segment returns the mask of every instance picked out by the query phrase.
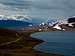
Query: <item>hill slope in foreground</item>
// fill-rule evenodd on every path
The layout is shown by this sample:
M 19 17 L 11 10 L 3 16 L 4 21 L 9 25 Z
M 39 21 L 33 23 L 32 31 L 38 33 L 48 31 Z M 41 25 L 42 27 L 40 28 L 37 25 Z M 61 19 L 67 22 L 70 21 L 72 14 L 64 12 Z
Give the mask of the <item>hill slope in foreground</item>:
M 44 42 L 41 40 L 30 37 L 30 34 L 34 33 L 32 32 L 37 32 L 33 30 L 27 30 L 23 31 L 25 30 L 21 31 L 22 30 L 18 31 L 17 31 L 5 29 L 0 28 L 0 56 L 63 56 L 61 55 L 52 54 L 48 53 L 44 53 L 37 51 L 33 50 L 33 47 L 38 44 Z

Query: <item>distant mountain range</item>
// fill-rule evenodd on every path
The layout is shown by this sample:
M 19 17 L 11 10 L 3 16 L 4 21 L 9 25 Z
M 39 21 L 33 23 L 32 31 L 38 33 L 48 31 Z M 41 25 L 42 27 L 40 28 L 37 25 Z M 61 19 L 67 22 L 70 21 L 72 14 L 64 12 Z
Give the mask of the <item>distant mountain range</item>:
M 28 27 L 33 24 L 28 22 L 23 21 L 11 20 L 0 20 L 0 27 L 7 28 L 17 28 L 24 27 Z
M 31 21 L 32 21 L 30 17 L 21 15 L 11 16 L 0 15 L 0 27 L 2 27 L 6 28 L 4 27 L 9 28 L 13 28 L 14 26 L 14 28 L 27 27 L 32 25 Z
M 65 22 L 67 21 L 63 19 L 59 19 L 55 18 L 56 19 L 52 18 L 46 18 L 34 17 L 30 17 L 26 15 L 12 15 L 8 16 L 4 15 L 0 15 L 0 20 L 12 20 L 23 21 L 33 23 L 37 23 L 38 24 L 44 22 L 44 23 L 48 23 L 59 22 L 57 21 L 61 22 Z
M 34 18 L 24 15 L 20 15 L 10 16 L 0 15 L 0 27 L 23 27 L 21 26 L 25 27 L 32 26 L 32 25 L 36 25 L 37 24 L 38 25 L 43 24 L 47 24 L 53 26 L 51 25 L 58 23 L 56 22 L 62 23 L 66 23 L 67 21 L 66 20 L 58 19 L 54 19 L 48 18 L 50 19 L 42 18 Z
M 21 15 L 12 16 L 14 15 L 10 16 L 0 15 L 0 20 L 15 20 L 20 21 L 31 22 L 32 21 L 30 17 Z
M 59 29 L 63 29 L 59 26 L 62 26 L 64 29 L 66 28 L 70 29 L 69 28 L 68 26 L 72 26 L 71 27 L 74 25 L 68 23 L 67 20 L 65 19 L 61 20 L 63 19 L 53 19 L 49 18 L 51 19 L 45 19 L 45 17 L 43 21 L 43 18 L 32 18 L 25 16 L 6 16 L 0 15 L 0 28 L 4 28 L 15 29 L 13 28 L 18 29 L 27 27 L 31 27 L 31 26 L 35 27 L 39 28 L 37 27 L 43 28 L 41 27 L 48 28 L 48 26 L 52 26 L 54 28 Z M 66 27 L 67 24 L 69 25 L 67 26 Z M 55 26 L 54 27 L 54 25 L 55 25 Z M 63 26 L 64 26 L 65 27 L 63 27 Z

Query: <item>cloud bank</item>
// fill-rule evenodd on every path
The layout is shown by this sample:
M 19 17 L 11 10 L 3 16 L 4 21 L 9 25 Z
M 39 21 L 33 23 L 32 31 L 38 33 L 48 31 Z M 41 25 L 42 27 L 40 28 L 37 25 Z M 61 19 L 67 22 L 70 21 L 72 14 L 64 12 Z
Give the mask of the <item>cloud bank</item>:
M 21 15 L 25 15 L 37 17 L 44 17 L 57 16 L 75 16 L 75 0 L 0 0 L 0 14 L 3 15 L 19 15 L 17 14 Z

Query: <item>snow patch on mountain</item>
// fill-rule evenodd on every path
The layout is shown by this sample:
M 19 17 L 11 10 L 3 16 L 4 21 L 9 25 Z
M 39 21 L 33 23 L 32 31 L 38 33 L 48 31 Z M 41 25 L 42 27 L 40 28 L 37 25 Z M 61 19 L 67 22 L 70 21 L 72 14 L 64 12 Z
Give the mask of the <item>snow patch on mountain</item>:
M 16 20 L 20 21 L 31 22 L 32 20 L 29 16 L 25 15 L 12 15 L 8 16 L 4 15 L 0 15 L 0 20 Z
M 68 22 L 67 23 L 67 18 L 65 19 L 49 19 L 48 18 L 47 23 L 52 26 L 57 23 L 62 24 L 67 24 Z

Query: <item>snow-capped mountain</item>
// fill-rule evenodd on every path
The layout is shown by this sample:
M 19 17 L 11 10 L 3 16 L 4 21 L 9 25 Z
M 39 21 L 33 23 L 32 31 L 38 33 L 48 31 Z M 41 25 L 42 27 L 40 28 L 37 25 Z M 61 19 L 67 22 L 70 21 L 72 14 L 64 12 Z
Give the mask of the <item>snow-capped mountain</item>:
M 0 15 L 0 27 L 5 27 L 3 28 L 7 27 L 5 28 L 11 28 L 12 27 L 16 28 L 19 27 L 17 28 L 24 27 L 28 27 L 34 25 L 30 22 L 32 22 L 31 18 L 27 16 L 19 15 L 13 16 L 15 15 L 11 16 Z
M 62 24 L 67 24 L 67 22 L 68 24 L 67 19 L 48 19 L 47 23 L 52 26 L 57 23 Z
M 46 24 L 50 26 L 52 26 L 57 23 L 62 24 L 67 24 L 68 23 L 66 19 L 50 19 L 46 20 L 46 21 L 41 23 L 40 25 L 45 25 Z
M 12 20 L 13 22 L 13 20 L 26 22 L 35 24 L 38 23 L 40 25 L 48 24 L 48 25 L 52 26 L 57 23 L 57 22 L 61 24 L 65 23 L 66 25 L 67 21 L 66 19 L 60 19 L 54 18 L 56 19 L 51 18 L 53 19 L 49 18 L 50 19 L 42 18 L 36 18 L 30 17 L 26 15 L 12 15 L 8 16 L 4 15 L 0 15 L 0 21 L 3 20 L 9 20 L 7 21 Z M 31 26 L 31 25 L 30 24 L 30 26 Z
M 32 17 L 25 15 L 8 15 L 10 16 L 4 15 L 0 15 L 0 20 L 12 20 L 23 21 L 33 23 L 39 23 L 37 24 L 45 22 L 43 23 L 49 23 L 47 24 L 52 25 L 58 22 L 61 23 L 66 23 L 66 20 L 62 19 L 60 19 L 54 18 L 56 19 L 51 18 L 47 19 L 49 18 L 44 18 Z
M 15 20 L 20 21 L 31 22 L 33 20 L 31 18 L 26 15 L 15 15 L 17 16 L 13 15 L 8 16 L 4 15 L 0 15 L 0 20 Z

